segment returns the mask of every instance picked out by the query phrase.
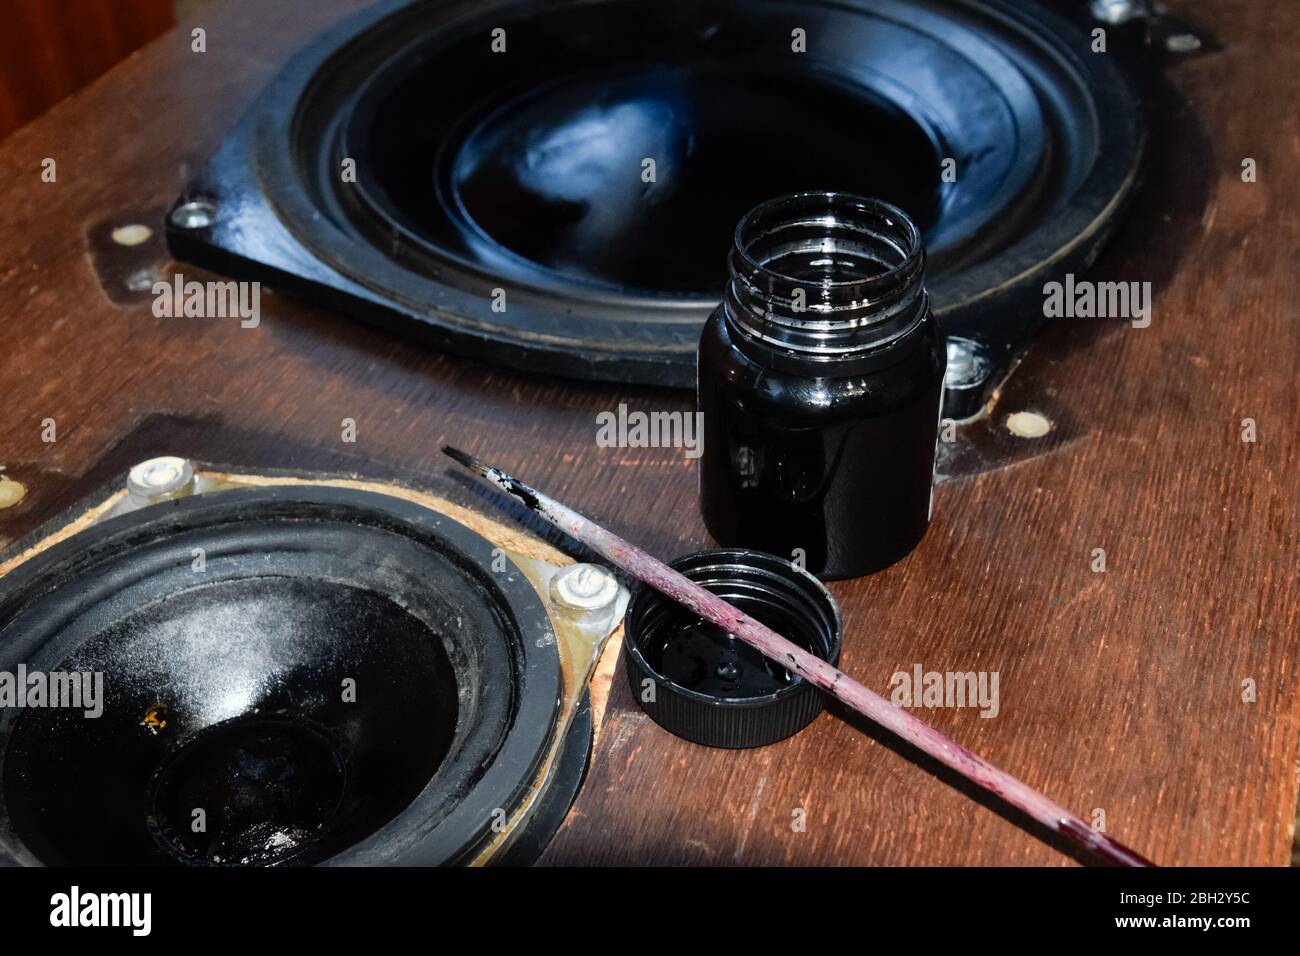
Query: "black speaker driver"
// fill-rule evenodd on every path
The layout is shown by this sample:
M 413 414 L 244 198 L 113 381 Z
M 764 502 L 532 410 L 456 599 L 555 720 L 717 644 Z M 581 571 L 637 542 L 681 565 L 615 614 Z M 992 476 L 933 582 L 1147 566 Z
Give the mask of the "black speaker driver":
M 1042 324 L 1042 284 L 1092 263 L 1136 184 L 1147 132 L 1140 98 L 1113 56 L 1094 54 L 1081 21 L 1023 0 L 691 0 L 563 0 L 402 0 L 380 4 L 324 35 L 289 62 L 179 201 L 168 228 L 175 255 L 239 278 L 260 279 L 458 353 L 513 367 L 589 379 L 691 387 L 700 328 L 722 293 L 732 229 L 745 211 L 777 194 L 838 190 L 877 197 L 903 208 L 924 230 L 936 316 L 948 334 L 970 337 L 999 366 Z
M 443 864 L 470 860 L 532 788 L 555 735 L 562 676 L 551 623 L 541 599 L 516 567 L 493 572 L 493 544 L 443 515 L 395 498 L 349 489 L 293 486 L 200 494 L 107 520 L 46 549 L 0 579 L 0 673 L 102 674 L 101 714 L 63 707 L 0 708 L 0 864 L 101 865 Z

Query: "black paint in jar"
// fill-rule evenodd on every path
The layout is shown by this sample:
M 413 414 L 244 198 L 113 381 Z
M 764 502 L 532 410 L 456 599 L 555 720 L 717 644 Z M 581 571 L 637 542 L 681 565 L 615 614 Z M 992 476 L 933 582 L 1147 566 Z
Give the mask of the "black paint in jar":
M 700 473 L 701 508 L 709 532 L 723 546 L 757 549 L 797 561 L 823 579 L 853 578 L 880 570 L 903 558 L 919 543 L 929 525 L 937 435 L 946 362 L 944 338 L 932 315 L 924 282 L 925 254 L 918 229 L 902 211 L 882 201 L 840 193 L 801 193 L 769 201 L 750 212 L 738 225 L 729 261 L 730 278 L 724 300 L 705 325 L 699 349 L 698 396 L 704 431 Z

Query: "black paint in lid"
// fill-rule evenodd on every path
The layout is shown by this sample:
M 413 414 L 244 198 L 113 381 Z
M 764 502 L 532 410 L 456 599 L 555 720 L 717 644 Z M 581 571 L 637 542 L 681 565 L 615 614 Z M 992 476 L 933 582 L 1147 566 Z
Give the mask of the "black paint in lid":
M 626 613 L 623 652 L 630 687 L 641 708 L 665 729 L 689 741 L 713 747 L 750 748 L 777 742 L 801 730 L 821 712 L 825 700 L 817 689 L 738 639 L 649 587 L 643 587 L 634 595 Z M 809 573 L 776 556 L 741 548 L 697 553 L 672 562 L 671 567 L 795 643 L 835 665 L 840 655 L 842 625 L 839 610 L 827 589 Z

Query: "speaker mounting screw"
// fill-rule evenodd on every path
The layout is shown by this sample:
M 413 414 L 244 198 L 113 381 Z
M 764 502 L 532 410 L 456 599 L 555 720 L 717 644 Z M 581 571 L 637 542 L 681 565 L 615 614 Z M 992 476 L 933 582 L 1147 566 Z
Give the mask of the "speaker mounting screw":
M 192 230 L 198 230 L 205 229 L 211 226 L 215 220 L 216 210 L 214 204 L 201 200 L 185 202 L 173 210 L 170 217 L 173 224 L 181 229 Z
M 1093 0 L 1090 6 L 1090 11 L 1094 19 L 1114 25 L 1122 24 L 1136 18 L 1149 16 L 1150 12 L 1141 0 Z
M 193 488 L 194 480 L 193 467 L 187 459 L 171 456 L 163 456 L 144 461 L 132 467 L 128 475 L 127 486 L 130 494 L 151 503 L 168 498 L 181 496 Z
M 954 336 L 948 336 L 946 345 L 947 357 L 947 370 L 945 376 L 945 387 L 949 389 L 969 388 L 980 383 L 988 376 L 991 364 L 979 344 L 970 339 Z

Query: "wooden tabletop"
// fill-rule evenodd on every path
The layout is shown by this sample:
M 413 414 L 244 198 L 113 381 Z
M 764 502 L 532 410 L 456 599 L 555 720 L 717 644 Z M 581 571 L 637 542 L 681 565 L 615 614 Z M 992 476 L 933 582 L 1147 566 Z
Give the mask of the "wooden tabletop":
M 1174 65 L 1156 105 L 1153 166 L 1135 210 L 1095 271 L 1095 278 L 1154 283 L 1151 327 L 1064 319 L 1043 335 L 986 422 L 958 436 L 972 450 L 938 489 L 932 531 L 910 558 L 873 578 L 833 585 L 847 624 L 842 667 L 884 694 L 895 671 L 998 671 L 1001 709 L 990 719 L 971 709 L 917 710 L 920 716 L 1090 820 L 1101 810 L 1109 832 L 1162 864 L 1287 864 L 1297 799 L 1300 444 L 1300 285 L 1296 271 L 1300 152 L 1300 19 L 1291 0 L 1171 3 L 1217 35 L 1224 50 Z M 678 451 L 596 448 L 596 413 L 608 409 L 687 410 L 687 394 L 563 383 L 444 357 L 283 297 L 265 294 L 258 329 L 220 320 L 154 318 L 149 296 L 132 295 L 123 284 L 142 253 L 171 273 L 158 246 L 120 254 L 104 243 L 107 229 L 158 217 L 289 52 L 361 0 L 224 0 L 0 145 L 0 462 L 29 494 L 0 515 L 0 546 L 8 545 L 138 458 L 166 452 L 243 466 L 339 469 L 414 480 L 461 503 L 496 506 L 449 468 L 436 449 L 447 439 L 500 464 L 665 558 L 710 545 L 695 508 L 695 466 Z M 792 741 L 748 752 L 713 751 L 675 739 L 641 715 L 619 675 L 584 790 L 546 859 L 554 863 L 1068 864 L 1071 860 L 998 808 L 977 804 L 949 777 L 896 742 L 828 712 Z M 1016 411 L 1039 411 L 1057 426 L 1047 439 L 1014 438 L 1004 423 Z M 189 29 L 207 29 L 207 53 L 191 53 Z M 357 443 L 342 442 L 342 419 L 356 419 Z M 1258 182 L 1242 182 L 1243 159 L 1257 160 Z M 43 159 L 57 160 L 57 182 L 42 182 Z M 1256 441 L 1243 441 L 1243 419 L 1253 419 Z

